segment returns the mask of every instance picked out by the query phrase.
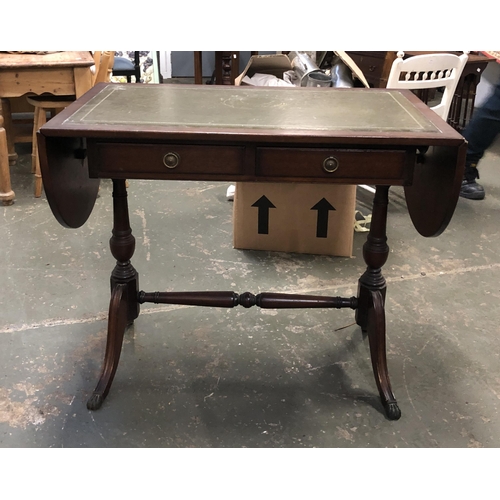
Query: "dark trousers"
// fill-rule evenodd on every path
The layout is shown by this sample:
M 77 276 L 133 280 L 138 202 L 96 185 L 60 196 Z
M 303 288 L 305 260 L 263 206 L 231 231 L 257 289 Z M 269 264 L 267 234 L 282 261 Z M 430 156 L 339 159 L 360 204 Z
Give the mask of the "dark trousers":
M 466 162 L 467 166 L 474 165 L 478 162 L 500 133 L 500 79 L 494 87 L 493 93 L 488 97 L 483 106 L 474 111 L 472 118 L 462 133 L 468 142 Z

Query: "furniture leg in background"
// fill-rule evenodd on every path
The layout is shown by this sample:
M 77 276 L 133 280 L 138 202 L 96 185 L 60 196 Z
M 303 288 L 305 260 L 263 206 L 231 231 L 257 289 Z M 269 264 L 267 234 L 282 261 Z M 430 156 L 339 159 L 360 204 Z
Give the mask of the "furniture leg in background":
M 216 84 L 229 85 L 233 85 L 239 73 L 239 52 L 223 51 L 215 51 L 215 78 Z
M 215 63 L 214 80 L 216 85 L 234 85 L 235 80 L 239 74 L 239 66 L 240 56 L 238 51 L 215 51 Z M 203 84 L 202 51 L 194 51 L 194 74 L 195 84 Z M 256 55 L 259 53 L 253 50 L 250 55 Z
M 195 84 L 202 84 L 203 82 L 202 58 L 202 52 L 200 51 L 195 51 L 194 54 L 194 74 Z
M 0 114 L 0 199 L 3 205 L 11 205 L 15 197 L 15 193 L 11 189 L 10 177 L 9 160 L 7 142 L 7 136 L 5 128 L 3 126 L 3 118 Z
M 3 121 L 6 134 L 7 143 L 8 159 L 10 165 L 15 165 L 17 161 L 18 156 L 15 150 L 13 132 L 12 116 L 11 109 L 11 105 L 10 100 L 6 98 L 1 98 L 1 108 L 0 113 L 3 117 Z

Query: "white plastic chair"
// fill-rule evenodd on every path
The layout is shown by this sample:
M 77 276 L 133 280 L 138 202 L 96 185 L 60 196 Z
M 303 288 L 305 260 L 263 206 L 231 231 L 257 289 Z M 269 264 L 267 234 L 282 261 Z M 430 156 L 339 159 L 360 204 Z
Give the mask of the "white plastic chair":
M 447 53 L 418 55 L 403 59 L 405 52 L 399 51 L 396 58 L 393 62 L 386 87 L 390 89 L 404 89 L 415 90 L 445 87 L 440 103 L 431 107 L 443 120 L 447 120 L 449 112 L 456 88 L 468 58 L 468 51 L 459 56 Z M 364 189 L 374 193 L 375 189 L 371 186 L 361 185 Z
M 450 108 L 456 88 L 468 58 L 468 51 L 459 56 L 445 53 L 437 54 L 419 55 L 403 59 L 405 52 L 398 52 L 396 60 L 393 62 L 387 84 L 387 88 L 392 89 L 408 89 L 413 90 L 445 87 L 440 103 L 430 108 L 444 120 L 447 120 Z

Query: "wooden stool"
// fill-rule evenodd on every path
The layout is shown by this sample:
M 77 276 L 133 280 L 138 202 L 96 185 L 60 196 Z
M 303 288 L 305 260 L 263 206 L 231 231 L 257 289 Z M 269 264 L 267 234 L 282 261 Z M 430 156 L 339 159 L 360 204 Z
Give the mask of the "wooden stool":
M 37 131 L 46 123 L 47 111 L 54 111 L 56 114 L 63 109 L 76 100 L 76 96 L 72 95 L 43 95 L 39 96 L 27 96 L 27 102 L 34 107 L 34 121 L 32 143 L 32 170 L 35 175 L 35 197 L 40 197 L 42 190 L 42 179 L 38 151 L 38 146 L 36 136 Z M 92 81 L 92 85 L 102 82 L 109 82 L 112 70 L 114 59 L 114 51 L 95 51 L 93 54 L 95 64 Z
M 70 104 L 75 100 L 75 96 L 31 96 L 26 99 L 35 108 L 34 113 L 34 120 L 32 146 L 32 171 L 35 175 L 35 188 L 34 192 L 36 198 L 40 197 L 42 192 L 42 180 L 36 134 L 40 127 L 46 123 L 47 119 L 47 112 L 55 111 L 56 114 Z

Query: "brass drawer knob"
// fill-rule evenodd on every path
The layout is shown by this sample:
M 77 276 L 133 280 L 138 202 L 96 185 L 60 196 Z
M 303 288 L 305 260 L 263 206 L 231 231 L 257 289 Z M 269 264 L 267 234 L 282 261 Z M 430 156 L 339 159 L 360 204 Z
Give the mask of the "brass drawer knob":
M 326 158 L 323 162 L 323 168 L 326 172 L 330 173 L 334 172 L 338 169 L 339 165 L 339 161 L 334 157 L 333 156 Z
M 179 165 L 180 161 L 180 156 L 176 153 L 174 152 L 170 152 L 164 155 L 163 162 L 166 167 L 171 169 L 175 168 Z

